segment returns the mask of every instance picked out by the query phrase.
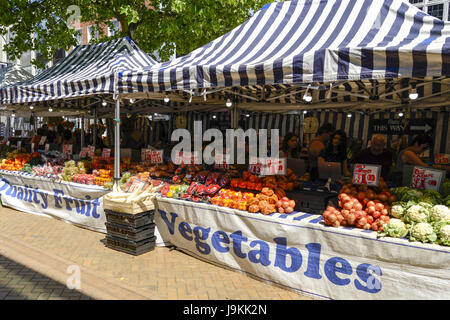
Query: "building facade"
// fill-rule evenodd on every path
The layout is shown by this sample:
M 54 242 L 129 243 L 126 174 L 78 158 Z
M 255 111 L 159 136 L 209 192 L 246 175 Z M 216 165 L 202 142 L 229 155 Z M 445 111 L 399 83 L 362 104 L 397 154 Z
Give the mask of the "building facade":
M 409 2 L 413 4 L 425 12 L 435 17 L 445 21 L 449 21 L 450 19 L 450 0 L 409 0 Z

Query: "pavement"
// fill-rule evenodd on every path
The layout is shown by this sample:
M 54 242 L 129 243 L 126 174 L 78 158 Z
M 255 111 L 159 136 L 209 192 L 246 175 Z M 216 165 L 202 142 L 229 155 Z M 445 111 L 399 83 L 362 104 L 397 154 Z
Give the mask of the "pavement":
M 103 243 L 105 234 L 92 231 L 70 224 L 58 219 L 26 213 L 0 206 L 0 300 L 313 300 L 295 292 L 277 285 L 253 278 L 248 274 L 224 268 L 190 256 L 181 251 L 166 247 L 157 247 L 152 251 L 138 256 L 134 256 L 107 248 Z

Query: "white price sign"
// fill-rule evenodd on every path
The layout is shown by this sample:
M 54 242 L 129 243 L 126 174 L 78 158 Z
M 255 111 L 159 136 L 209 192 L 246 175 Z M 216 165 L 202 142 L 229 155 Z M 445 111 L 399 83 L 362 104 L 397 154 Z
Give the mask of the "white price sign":
M 90 145 L 89 147 L 88 145 L 88 150 L 87 152 L 89 153 L 87 153 L 89 157 L 93 158 L 95 154 L 95 147 Z
M 450 162 L 450 154 L 436 154 L 435 157 L 435 164 L 449 164 Z
M 261 175 L 265 176 L 274 175 L 286 175 L 287 159 L 285 158 L 264 158 L 262 162 L 263 163 Z
M 165 150 L 152 150 L 151 153 L 151 163 L 157 164 L 159 163 L 163 163 L 163 151 Z
M 107 148 L 104 148 L 102 154 L 102 158 L 105 159 L 105 160 L 110 158 L 111 154 L 111 149 Z
M 379 185 L 381 170 L 382 167 L 380 165 L 362 164 L 355 164 L 353 174 L 353 184 L 362 185 L 373 186 L 377 186 Z
M 250 160 L 250 163 L 248 169 L 249 172 L 256 175 L 260 175 L 262 172 L 263 163 L 262 163 L 261 159 L 254 157 L 253 156 Z
M 429 190 L 439 191 L 440 186 L 442 181 L 445 176 L 445 171 L 441 170 L 431 169 L 423 167 L 414 167 L 412 177 L 411 183 L 411 187 L 414 188 Z
M 145 162 L 150 161 L 151 161 L 151 151 L 153 150 L 149 149 L 141 149 L 141 161 Z
M 17 144 L 17 149 L 20 150 L 22 145 L 22 141 L 18 141 Z
M 67 144 L 63 145 L 63 153 L 67 155 L 71 155 L 72 154 L 73 146 L 72 144 Z
M 88 148 L 87 147 L 83 147 L 81 150 L 80 154 L 79 155 L 80 159 L 81 158 L 87 157 L 86 156 L 88 152 Z

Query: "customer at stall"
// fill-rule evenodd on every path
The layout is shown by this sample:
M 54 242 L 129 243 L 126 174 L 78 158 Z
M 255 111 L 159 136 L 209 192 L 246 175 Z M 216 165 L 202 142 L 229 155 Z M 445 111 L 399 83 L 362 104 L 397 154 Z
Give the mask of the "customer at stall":
M 404 167 L 405 165 L 409 165 L 418 166 L 428 167 L 429 165 L 424 162 L 420 159 L 419 155 L 428 149 L 433 145 L 433 141 L 432 137 L 426 134 L 420 134 L 415 137 L 411 142 L 410 146 L 400 151 L 397 157 L 396 163 L 393 172 L 393 177 L 392 177 L 394 185 L 400 186 L 402 179 Z
M 369 147 L 361 151 L 353 158 L 352 163 L 355 164 L 368 164 L 381 165 L 382 169 L 381 172 L 381 176 L 386 182 L 390 177 L 391 172 L 393 157 L 392 152 L 386 149 L 386 137 L 381 134 L 374 134 L 371 140 Z
M 298 140 L 298 136 L 292 132 L 288 132 L 290 133 L 287 133 L 283 140 L 279 154 L 280 154 L 280 157 L 291 158 L 298 158 L 300 157 L 300 153 Z
M 336 128 L 330 123 L 326 123 L 320 127 L 315 138 L 311 140 L 308 150 L 308 158 L 310 175 L 310 179 L 313 181 L 317 180 L 319 176 L 318 171 L 318 158 L 320 154 L 326 147 L 326 145 Z
M 72 151 L 74 154 L 74 147 L 75 141 L 72 134 L 71 130 L 67 129 L 64 129 L 63 133 L 62 150 L 64 153 L 64 145 L 72 145 Z
M 341 171 L 344 176 L 350 176 L 351 174 L 348 168 L 347 149 L 347 138 L 346 133 L 342 130 L 338 130 L 332 135 L 330 140 L 327 145 L 327 146 L 320 154 L 318 158 L 318 162 L 337 162 L 341 163 Z

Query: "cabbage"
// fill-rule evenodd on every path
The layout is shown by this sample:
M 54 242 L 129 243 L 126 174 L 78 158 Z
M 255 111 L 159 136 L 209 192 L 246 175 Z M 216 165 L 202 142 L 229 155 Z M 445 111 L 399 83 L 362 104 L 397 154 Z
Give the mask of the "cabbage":
M 407 227 L 404 222 L 399 219 L 390 219 L 388 223 L 384 224 L 383 227 L 381 236 L 385 236 L 386 235 L 390 237 L 397 238 L 401 238 L 405 237 L 408 233 L 408 231 Z

